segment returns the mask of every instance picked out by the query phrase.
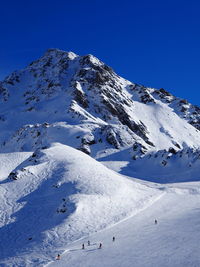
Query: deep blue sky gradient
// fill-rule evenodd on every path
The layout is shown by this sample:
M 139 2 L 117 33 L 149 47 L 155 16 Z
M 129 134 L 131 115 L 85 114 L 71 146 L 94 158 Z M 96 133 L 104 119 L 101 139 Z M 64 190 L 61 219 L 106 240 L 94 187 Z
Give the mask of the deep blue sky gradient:
M 194 104 L 200 105 L 200 84 L 199 80 L 200 72 L 200 1 L 172 0 L 96 0 L 59 0 L 55 1 L 49 0 L 40 1 L 26 0 L 1 1 L 0 30 L 0 80 L 14 70 L 22 68 L 35 59 L 39 58 L 48 48 L 58 48 L 68 51 L 72 51 L 80 55 L 92 54 L 111 66 L 118 74 L 134 82 L 157 88 L 164 88 L 177 96 L 186 98 Z

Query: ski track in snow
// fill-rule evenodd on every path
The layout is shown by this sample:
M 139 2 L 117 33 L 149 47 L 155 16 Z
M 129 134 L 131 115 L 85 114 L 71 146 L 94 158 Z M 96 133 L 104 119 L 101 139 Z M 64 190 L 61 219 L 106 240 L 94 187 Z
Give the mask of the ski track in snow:
M 82 267 L 99 267 L 103 266 L 108 267 L 156 267 L 200 267 L 200 261 L 199 244 L 200 234 L 199 230 L 200 222 L 200 194 L 192 193 L 174 185 L 161 199 L 155 202 L 149 207 L 142 212 L 110 228 L 69 245 L 61 256 L 61 260 L 56 260 L 46 265 L 49 267 L 65 266 Z M 81 243 L 85 243 L 86 250 L 81 249 Z M 101 250 L 97 248 L 101 241 L 103 245 Z M 87 246 L 87 240 L 90 240 L 92 246 Z M 154 225 L 154 219 L 158 219 L 158 224 Z M 116 236 L 116 241 L 112 242 L 112 236 Z M 188 188 L 186 183 L 183 188 Z
M 5 179 L 0 182 L 1 202 L 0 215 L 1 223 L 0 234 L 1 238 L 0 243 L 0 266 L 4 267 L 43 266 L 96 267 L 100 266 L 111 267 L 155 267 L 186 267 L 200 267 L 199 245 L 200 205 L 200 182 L 195 182 L 168 184 L 159 184 L 123 176 L 105 167 L 81 152 L 61 144 L 55 144 L 50 148 L 46 150 L 39 156 L 34 164 L 30 159 L 26 161 L 30 154 L 17 153 L 12 155 L 14 160 L 9 161 L 8 167 L 10 171 L 16 168 L 16 161 L 20 168 L 25 166 L 25 171 L 20 173 L 19 179 L 15 181 Z M 56 214 L 56 209 L 60 207 L 64 195 L 68 199 L 68 214 Z M 91 246 L 82 251 L 81 244 L 91 240 Z M 57 253 L 61 253 L 61 260 L 55 260 Z M 2 169 L 5 173 L 6 164 L 3 160 Z M 101 250 L 97 248 L 101 241 L 103 245 Z M 154 225 L 154 219 L 158 219 L 158 225 Z M 112 236 L 116 236 L 116 241 L 112 243 Z M 28 237 L 34 237 L 30 242 Z M 0 156 L 5 158 L 5 153 Z M 122 162 L 122 166 L 127 162 Z
M 17 180 L 4 179 L 0 184 L 1 195 L 2 199 L 0 210 L 1 218 L 0 239 L 1 261 L 2 266 L 43 266 L 43 264 L 53 258 L 55 252 L 65 249 L 64 246 L 78 239 L 108 227 L 142 210 L 151 203 L 163 193 L 153 188 L 149 188 L 145 185 L 132 181 L 108 169 L 90 157 L 81 152 L 69 147 L 60 144 L 56 144 L 44 152 L 19 163 L 20 169 Z M 66 201 L 67 213 L 56 212 Z

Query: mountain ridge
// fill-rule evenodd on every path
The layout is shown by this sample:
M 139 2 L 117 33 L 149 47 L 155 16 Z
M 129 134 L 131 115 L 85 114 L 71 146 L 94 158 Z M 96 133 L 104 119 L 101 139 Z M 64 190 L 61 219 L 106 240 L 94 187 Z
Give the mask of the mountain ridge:
M 0 128 L 1 132 L 0 147 L 2 152 L 23 151 L 32 151 L 50 146 L 51 142 L 60 142 L 79 149 L 95 158 L 100 158 L 129 147 L 130 160 L 140 158 L 149 153 L 154 153 L 158 151 L 173 149 L 178 151 L 190 148 L 199 149 L 200 137 L 199 133 L 200 125 L 200 108 L 191 104 L 186 100 L 174 96 L 162 88 L 158 89 L 150 88 L 130 82 L 117 75 L 111 68 L 92 55 L 79 56 L 72 52 L 67 52 L 56 49 L 48 49 L 42 57 L 34 61 L 21 71 L 14 72 L 0 83 Z M 14 118 L 17 113 L 17 120 Z

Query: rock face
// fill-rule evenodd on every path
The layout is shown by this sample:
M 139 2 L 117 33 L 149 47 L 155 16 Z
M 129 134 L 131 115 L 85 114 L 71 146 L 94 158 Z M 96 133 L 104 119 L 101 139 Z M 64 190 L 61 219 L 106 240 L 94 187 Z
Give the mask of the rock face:
M 175 97 L 162 88 L 158 90 L 129 82 L 119 76 L 108 66 L 92 55 L 79 56 L 71 52 L 67 52 L 56 49 L 49 49 L 42 57 L 32 63 L 24 69 L 13 73 L 0 83 L 0 129 L 1 133 L 0 146 L 2 152 L 23 151 L 33 151 L 47 147 L 53 142 L 58 142 L 72 146 L 85 152 L 97 158 L 103 157 L 109 153 L 128 148 L 132 153 L 130 158 L 137 159 L 146 154 L 165 150 L 178 151 L 187 148 L 198 149 L 200 142 L 200 108 L 191 104 L 186 100 Z

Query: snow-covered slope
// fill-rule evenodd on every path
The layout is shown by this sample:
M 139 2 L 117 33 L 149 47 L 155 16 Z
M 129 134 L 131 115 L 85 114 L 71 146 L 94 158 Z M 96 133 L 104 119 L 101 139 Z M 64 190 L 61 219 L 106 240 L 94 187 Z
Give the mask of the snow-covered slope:
M 127 157 L 127 151 L 122 151 L 115 154 L 111 155 L 101 158 L 101 162 L 107 167 L 124 175 L 131 176 L 146 180 L 151 181 L 162 183 L 182 182 L 187 181 L 200 181 L 199 167 L 200 169 L 200 153 L 199 149 L 186 148 L 178 151 L 172 148 L 168 150 L 158 150 L 160 151 L 145 154 L 141 152 L 139 157 L 138 154 L 134 155 L 132 161 L 129 160 L 129 154 Z M 138 151 L 135 152 L 138 153 Z
M 158 90 L 129 82 L 116 74 L 111 68 L 92 55 L 81 56 L 56 49 L 49 49 L 43 56 L 22 70 L 13 73 L 0 83 L 0 238 L 0 266 L 41 266 L 52 261 L 52 266 L 100 266 L 98 265 L 132 267 L 134 261 L 138 266 L 199 266 L 199 258 L 193 244 L 197 243 L 198 217 L 196 211 L 199 207 L 200 129 L 200 108 L 172 95 L 162 88 Z M 95 241 L 90 250 L 88 247 L 85 252 L 80 251 L 80 244 L 88 237 Z M 180 185 L 159 185 L 151 182 L 163 183 L 194 181 L 198 182 Z M 119 238 L 119 243 L 110 244 L 110 231 Z M 156 229 L 151 223 L 157 217 L 164 223 Z M 97 244 L 100 240 L 109 252 L 96 250 Z M 62 253 L 62 260 L 56 263 L 54 260 L 57 253 Z M 193 225 L 191 233 L 184 230 L 189 228 L 189 221 Z M 181 251 L 181 242 L 187 240 L 186 244 Z M 171 235 L 176 236 L 172 246 Z M 171 255 L 177 249 L 177 258 Z M 187 250 L 187 244 L 193 251 Z M 161 246 L 159 252 L 154 251 Z M 122 257 L 118 257 L 123 249 Z
M 113 227 L 87 237 L 67 246 L 65 251 L 61 255 L 61 260 L 54 259 L 51 263 L 46 266 L 50 267 L 64 266 L 83 267 L 81 266 L 89 267 L 93 266 L 98 267 L 104 266 L 115 267 L 173 267 L 196 267 L 200 266 L 199 241 L 200 236 L 199 229 L 199 210 L 200 198 L 199 183 L 188 183 L 176 185 L 166 186 L 166 192 L 159 201 L 155 202 L 151 207 L 131 218 L 118 224 Z M 103 244 L 102 249 L 98 249 L 100 241 Z M 80 249 L 83 242 L 85 245 L 85 250 Z M 90 240 L 91 245 L 87 246 L 87 240 Z M 157 219 L 157 226 L 153 221 Z M 113 236 L 115 236 L 115 242 L 112 241 Z
M 21 163 L 32 155 L 32 152 L 15 152 L 11 153 L 1 153 L 0 156 L 0 167 L 1 175 L 0 180 L 3 180 L 7 178 L 11 171 L 12 171 L 21 164 Z
M 1 266 L 41 266 L 46 262 L 53 258 L 55 254 L 65 249 L 65 246 L 71 242 L 112 225 L 126 218 L 139 212 L 161 196 L 163 192 L 158 190 L 127 179 L 108 169 L 84 153 L 67 146 L 59 144 L 55 144 L 48 149 L 37 151 L 27 159 L 18 153 L 13 154 L 13 159 L 21 163 L 0 185 L 0 226 L 1 224 L 0 233 L 0 262 Z M 6 169 L 5 165 L 2 169 Z

